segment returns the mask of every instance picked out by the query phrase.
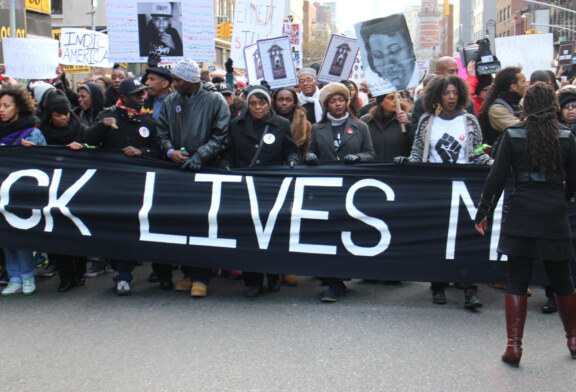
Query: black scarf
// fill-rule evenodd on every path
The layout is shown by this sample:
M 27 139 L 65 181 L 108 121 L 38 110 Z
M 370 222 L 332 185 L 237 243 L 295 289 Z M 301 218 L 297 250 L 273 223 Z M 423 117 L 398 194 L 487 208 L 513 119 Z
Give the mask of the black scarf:
M 17 131 L 30 128 L 34 128 L 35 124 L 34 117 L 30 114 L 19 115 L 19 118 L 13 122 L 6 122 L 0 121 L 0 139 L 4 137 Z
M 507 91 L 503 91 L 498 94 L 498 97 L 502 99 L 512 106 L 516 113 L 519 109 L 519 104 L 522 97 L 518 94 L 515 92 Z
M 77 136 L 80 131 L 80 122 L 75 115 L 71 114 L 69 123 L 66 127 L 60 128 L 55 127 L 53 123 L 49 121 L 42 125 L 42 129 L 41 130 L 44 135 L 46 139 L 47 144 L 52 145 L 66 145 L 71 143 L 76 140 Z

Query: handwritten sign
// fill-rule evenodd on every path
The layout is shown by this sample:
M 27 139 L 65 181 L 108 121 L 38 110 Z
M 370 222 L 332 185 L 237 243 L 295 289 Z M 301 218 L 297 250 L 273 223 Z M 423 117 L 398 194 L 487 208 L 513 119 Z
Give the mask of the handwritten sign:
M 62 28 L 60 37 L 61 59 L 61 64 L 72 65 L 85 66 L 112 67 L 112 64 L 108 60 L 109 55 L 108 40 L 108 35 L 90 30 L 73 28 Z
M 285 1 L 263 0 L 237 0 L 235 9 L 233 35 L 232 40 L 231 57 L 235 64 L 241 64 L 244 59 L 243 54 L 243 48 L 254 44 L 259 40 L 282 35 L 283 19 L 285 12 Z
M 528 78 L 534 70 L 544 70 L 551 69 L 551 64 L 554 58 L 553 34 L 534 34 L 532 35 L 525 35 L 495 38 L 495 43 L 496 55 L 502 67 L 511 66 L 522 66 L 522 71 Z
M 296 72 L 291 52 L 290 38 L 285 36 L 261 40 L 257 41 L 258 50 L 262 64 L 264 78 L 269 84 L 272 89 L 290 86 L 294 86 L 298 84 L 297 79 Z
M 342 80 L 347 80 L 353 69 L 357 53 L 360 48 L 356 39 L 338 35 L 332 35 L 318 75 L 318 81 L 323 83 L 338 82 Z
M 14 78 L 43 79 L 56 78 L 56 70 L 59 64 L 59 49 L 58 41 L 50 39 L 36 38 L 2 38 L 3 50 L 6 72 L 6 74 Z
M 111 62 L 127 62 L 131 63 L 146 62 L 149 52 L 158 53 L 164 61 L 173 62 L 188 58 L 198 61 L 215 62 L 214 38 L 215 34 L 214 19 L 214 0 L 175 1 L 169 2 L 170 6 L 160 12 L 159 9 L 167 3 L 142 0 L 106 0 L 106 9 L 110 52 L 109 57 Z

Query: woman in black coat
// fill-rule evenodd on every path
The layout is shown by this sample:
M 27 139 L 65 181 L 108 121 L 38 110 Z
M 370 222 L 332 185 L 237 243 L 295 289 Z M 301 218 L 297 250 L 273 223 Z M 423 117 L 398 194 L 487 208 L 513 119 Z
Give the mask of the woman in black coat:
M 98 114 L 104 109 L 104 90 L 100 84 L 92 82 L 86 82 L 77 87 L 79 105 L 74 111 L 87 126 L 90 127 L 94 125 Z
M 528 88 L 524 97 L 524 122 L 517 127 L 508 128 L 502 138 L 493 167 L 486 181 L 475 220 L 476 230 L 483 236 L 487 226 L 486 221 L 491 216 L 504 188 L 511 168 L 514 176 L 514 184 L 509 203 L 509 211 L 501 226 L 501 235 L 497 251 L 508 255 L 507 294 L 505 300 L 505 308 L 508 345 L 501 359 L 507 364 L 518 367 L 522 354 L 522 340 L 527 308 L 527 298 L 526 293 L 530 279 L 533 259 L 543 260 L 544 268 L 557 298 L 558 310 L 566 332 L 567 342 L 572 358 L 576 360 L 576 296 L 570 270 L 570 260 L 573 256 L 570 225 L 567 212 L 568 202 L 574 195 L 576 187 L 576 140 L 569 130 L 560 129 L 557 117 L 559 105 L 552 89 L 542 82 L 538 82 Z
M 238 117 L 231 122 L 229 130 L 229 143 L 227 149 L 222 158 L 221 166 L 229 171 L 233 168 L 276 165 L 288 164 L 291 168 L 298 163 L 299 155 L 299 149 L 292 137 L 289 121 L 275 114 L 271 109 L 271 99 L 268 90 L 262 86 L 257 86 L 251 90 L 247 97 L 247 109 Z M 248 289 L 244 295 L 250 298 L 259 296 L 263 289 L 263 273 L 243 271 L 243 278 Z M 269 291 L 278 291 L 280 287 L 280 275 L 274 274 L 267 274 Z
M 311 141 L 305 158 L 305 164 L 316 165 L 320 162 L 338 161 L 342 160 L 347 164 L 352 164 L 362 161 L 369 161 L 374 160 L 375 154 L 368 128 L 364 123 L 356 119 L 354 115 L 349 112 L 349 104 L 350 94 L 348 88 L 340 83 L 330 83 L 321 90 L 319 99 L 323 109 L 323 116 L 321 121 L 312 127 Z M 322 280 L 329 284 L 329 289 L 324 292 L 321 299 L 324 302 L 335 302 L 343 296 L 346 288 L 342 279 L 331 278 Z

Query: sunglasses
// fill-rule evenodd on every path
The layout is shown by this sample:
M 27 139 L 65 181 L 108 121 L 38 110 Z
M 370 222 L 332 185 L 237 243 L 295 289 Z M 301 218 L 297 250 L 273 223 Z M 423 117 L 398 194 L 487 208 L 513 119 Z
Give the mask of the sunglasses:
M 576 107 L 576 100 L 575 102 L 571 102 L 564 105 L 562 106 L 565 108 L 572 108 Z

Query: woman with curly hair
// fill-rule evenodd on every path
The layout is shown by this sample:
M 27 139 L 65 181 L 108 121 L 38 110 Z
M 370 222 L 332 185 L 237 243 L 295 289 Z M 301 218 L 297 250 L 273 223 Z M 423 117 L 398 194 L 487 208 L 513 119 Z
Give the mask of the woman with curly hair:
M 43 135 L 35 126 L 34 114 L 36 109 L 30 93 L 19 86 L 3 86 L 0 92 L 0 145 L 4 146 L 19 145 L 27 146 L 38 145 L 45 145 L 46 143 Z M 2 296 L 10 296 L 22 292 L 26 295 L 32 295 L 36 289 L 34 277 L 35 269 L 32 250 L 4 248 L 6 268 L 10 282 L 2 292 Z
M 526 293 L 531 276 L 533 259 L 543 260 L 544 268 L 556 296 L 557 307 L 566 333 L 568 347 L 573 359 L 576 359 L 576 296 L 570 270 L 570 260 L 573 256 L 570 225 L 567 212 L 568 202 L 574 195 L 576 188 L 576 140 L 569 130 L 560 129 L 557 116 L 559 105 L 553 90 L 543 82 L 538 82 L 527 89 L 524 97 L 523 122 L 516 127 L 510 127 L 504 134 L 494 164 L 486 181 L 475 219 L 476 230 L 483 236 L 487 227 L 486 220 L 491 217 L 505 186 L 507 178 L 511 170 L 514 177 L 513 189 L 509 199 L 509 211 L 506 218 L 502 223 L 498 251 L 508 256 L 507 293 L 505 300 L 507 347 L 501 359 L 508 364 L 518 368 L 522 353 L 522 340 L 527 308 L 527 297 Z
M 416 131 L 411 152 L 408 158 L 400 156 L 394 159 L 398 163 L 402 163 L 407 160 L 411 162 L 423 162 L 453 164 L 490 164 L 492 161 L 489 156 L 482 152 L 482 132 L 475 116 L 466 112 L 465 108 L 469 105 L 469 95 L 467 83 L 460 77 L 453 75 L 445 77 L 438 76 L 429 82 L 424 92 L 423 105 L 427 113 L 422 116 Z M 465 285 L 465 298 L 464 307 L 469 310 L 475 310 L 483 306 L 478 297 L 476 285 L 470 283 Z M 432 282 L 433 303 L 440 305 L 446 304 L 445 289 L 449 284 L 445 282 Z

